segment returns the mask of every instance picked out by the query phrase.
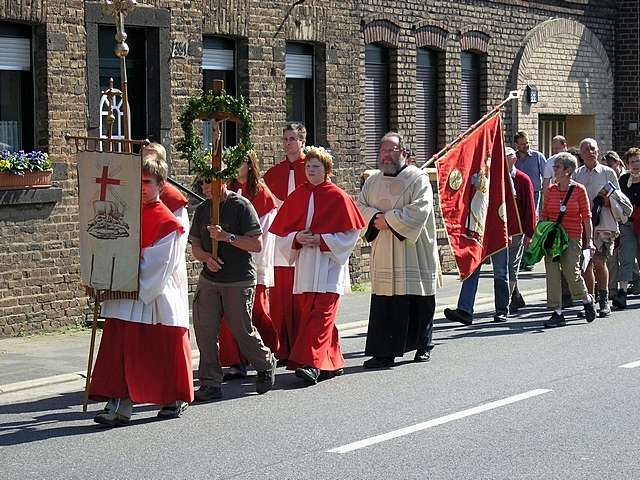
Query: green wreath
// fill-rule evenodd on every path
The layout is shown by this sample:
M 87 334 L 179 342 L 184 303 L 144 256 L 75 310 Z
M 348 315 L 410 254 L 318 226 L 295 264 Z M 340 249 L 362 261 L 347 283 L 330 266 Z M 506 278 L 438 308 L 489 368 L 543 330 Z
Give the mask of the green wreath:
M 210 91 L 198 97 L 190 97 L 186 109 L 179 115 L 178 119 L 185 136 L 177 142 L 176 147 L 182 158 L 188 160 L 189 173 L 195 173 L 203 179 L 231 179 L 236 177 L 238 168 L 253 146 L 250 140 L 252 125 L 251 115 L 246 101 L 242 96 L 238 99 L 228 94 L 223 89 L 218 95 Z M 226 167 L 219 171 L 213 169 L 211 165 L 211 152 L 202 150 L 202 140 L 194 127 L 194 120 L 199 119 L 211 118 L 214 113 L 227 114 L 237 117 L 240 121 L 239 143 L 235 146 L 223 149 L 222 159 Z

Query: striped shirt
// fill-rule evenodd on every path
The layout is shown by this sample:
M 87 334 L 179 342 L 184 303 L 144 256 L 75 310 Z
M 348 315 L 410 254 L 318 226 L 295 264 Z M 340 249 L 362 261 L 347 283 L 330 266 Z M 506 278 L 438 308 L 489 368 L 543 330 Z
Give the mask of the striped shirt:
M 567 232 L 569 238 L 582 238 L 582 222 L 591 218 L 590 204 L 585 187 L 573 181 L 570 183 L 576 186 L 568 202 L 566 211 L 561 223 Z M 551 184 L 544 196 L 544 203 L 541 216 L 542 220 L 556 221 L 560 212 L 560 205 L 568 191 L 560 191 L 557 184 Z

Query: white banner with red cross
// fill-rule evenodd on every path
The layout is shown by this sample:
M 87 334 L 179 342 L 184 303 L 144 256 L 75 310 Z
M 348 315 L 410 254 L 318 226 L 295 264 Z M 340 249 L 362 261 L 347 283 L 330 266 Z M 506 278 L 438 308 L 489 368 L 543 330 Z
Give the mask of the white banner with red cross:
M 140 249 L 141 193 L 141 155 L 98 152 L 78 152 L 77 158 L 79 197 L 80 251 L 81 273 L 81 282 L 91 296 L 102 298 L 137 298 Z

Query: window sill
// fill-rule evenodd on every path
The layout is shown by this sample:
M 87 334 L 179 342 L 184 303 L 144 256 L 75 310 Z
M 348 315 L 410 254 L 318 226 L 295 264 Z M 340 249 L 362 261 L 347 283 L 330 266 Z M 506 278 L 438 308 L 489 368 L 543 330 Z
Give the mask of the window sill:
M 58 203 L 62 198 L 62 188 L 51 187 L 49 188 L 11 190 L 0 190 L 0 207 L 22 206 Z

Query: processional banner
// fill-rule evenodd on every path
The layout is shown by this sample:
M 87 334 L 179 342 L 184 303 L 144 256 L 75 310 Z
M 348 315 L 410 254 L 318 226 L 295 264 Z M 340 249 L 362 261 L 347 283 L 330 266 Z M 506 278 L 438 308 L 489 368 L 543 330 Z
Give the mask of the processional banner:
M 469 135 L 437 162 L 439 195 L 442 214 L 451 247 L 455 257 L 461 279 L 467 278 L 481 265 L 484 259 L 497 252 L 508 247 L 509 237 L 522 233 L 509 169 L 505 157 L 501 116 L 496 115 Z
M 140 249 L 141 191 L 141 155 L 117 153 L 93 152 L 79 152 L 77 156 L 79 191 L 79 209 L 81 282 L 89 295 L 100 299 L 117 298 L 137 298 Z

